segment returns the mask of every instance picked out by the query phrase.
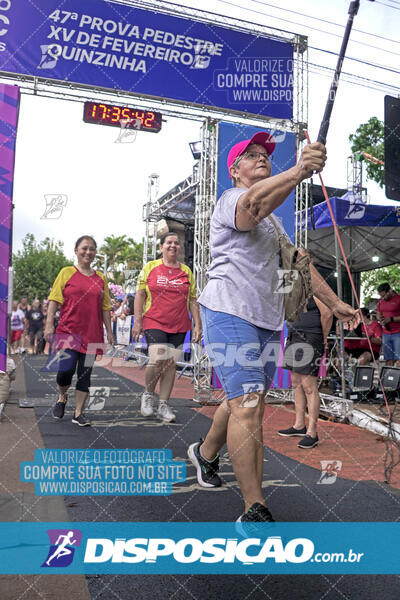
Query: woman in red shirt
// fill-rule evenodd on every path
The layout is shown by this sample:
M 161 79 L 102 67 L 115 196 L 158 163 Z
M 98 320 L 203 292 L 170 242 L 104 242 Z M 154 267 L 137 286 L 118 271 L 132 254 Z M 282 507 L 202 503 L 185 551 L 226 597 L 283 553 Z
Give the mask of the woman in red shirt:
M 366 335 L 370 338 L 372 348 L 375 360 L 379 359 L 382 340 L 382 334 L 383 330 L 381 325 L 377 321 L 370 318 L 370 311 L 364 307 L 360 309 L 364 318 L 365 328 L 363 322 L 360 326 L 362 335 L 366 339 L 358 340 L 351 340 L 351 338 L 346 339 L 344 344 L 346 352 L 355 358 L 359 358 L 358 363 L 361 366 L 365 365 L 372 361 L 370 349 Z
M 175 415 L 167 404 L 174 384 L 176 365 L 187 331 L 191 329 L 190 311 L 194 321 L 192 339 L 195 343 L 201 339 L 201 320 L 196 297 L 193 273 L 188 266 L 178 261 L 180 246 L 177 234 L 170 232 L 161 237 L 160 244 L 162 259 L 148 262 L 139 274 L 134 305 L 134 323 L 132 331 L 134 341 L 138 340 L 143 330 L 149 350 L 149 362 L 146 368 L 145 377 L 146 388 L 141 401 L 141 415 L 148 418 L 153 415 L 154 390 L 159 379 L 160 382 L 160 396 L 158 414 L 164 421 L 170 422 L 175 420 Z
M 58 351 L 57 357 L 58 365 L 57 381 L 59 396 L 53 408 L 53 417 L 59 419 L 63 418 L 67 396 L 67 391 L 71 384 L 73 375 L 77 370 L 77 380 L 75 396 L 75 411 L 72 422 L 80 426 L 91 425 L 82 412 L 89 391 L 91 374 L 96 354 L 101 353 L 104 342 L 103 323 L 106 329 L 108 342 L 112 345 L 114 342 L 111 325 L 111 306 L 108 286 L 103 274 L 92 269 L 91 264 L 95 258 L 97 245 L 92 236 L 82 236 L 76 241 L 75 249 L 78 265 L 62 268 L 53 285 L 49 298 L 48 312 L 44 337 L 50 342 L 55 341 L 52 349 Z M 59 305 L 61 309 L 55 336 L 54 335 L 54 318 Z

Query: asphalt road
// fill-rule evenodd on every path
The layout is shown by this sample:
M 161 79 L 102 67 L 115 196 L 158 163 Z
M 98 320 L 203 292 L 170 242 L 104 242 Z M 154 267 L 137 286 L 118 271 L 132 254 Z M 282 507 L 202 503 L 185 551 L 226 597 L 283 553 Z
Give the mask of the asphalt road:
M 30 357 L 25 360 L 26 385 L 29 397 L 34 401 L 37 420 L 46 448 L 170 448 L 175 459 L 186 460 L 187 446 L 207 432 L 210 422 L 208 418 L 198 413 L 192 400 L 172 400 L 171 405 L 176 414 L 176 423 L 162 424 L 157 418 L 143 419 L 139 411 L 141 387 L 102 368 L 96 368 L 92 385 L 111 389 L 86 414 L 91 417 L 92 427 L 81 428 L 71 422 L 73 403 L 71 399 L 62 422 L 52 419 L 51 409 L 55 396 L 55 374 L 41 372 L 44 361 L 43 357 Z M 283 599 L 348 600 L 390 599 L 399 597 L 400 578 L 396 576 L 295 576 L 287 575 L 245 576 L 143 576 L 99 576 L 87 576 L 89 591 L 93 600 L 120 599 L 228 600 L 237 598 L 249 600 Z M 265 447 L 264 456 L 264 492 L 271 511 L 277 521 L 396 521 L 399 517 L 400 493 L 392 488 L 373 482 L 359 482 L 338 478 L 334 485 L 318 485 L 321 472 Z M 70 521 L 235 521 L 243 508 L 229 459 L 225 451 L 222 456 L 221 471 L 224 487 L 208 491 L 198 486 L 193 465 L 187 463 L 187 482 L 175 486 L 172 496 L 134 497 L 64 497 Z

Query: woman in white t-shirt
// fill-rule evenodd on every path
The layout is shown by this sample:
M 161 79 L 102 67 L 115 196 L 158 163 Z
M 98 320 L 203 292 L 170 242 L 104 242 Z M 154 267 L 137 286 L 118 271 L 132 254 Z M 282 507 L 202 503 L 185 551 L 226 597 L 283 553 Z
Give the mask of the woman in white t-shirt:
M 202 310 L 205 350 L 224 389 L 226 397 L 214 414 L 213 423 L 205 439 L 190 445 L 188 451 L 189 458 L 196 468 L 197 480 L 202 487 L 219 487 L 222 483 L 218 473 L 218 453 L 226 441 L 234 472 L 244 500 L 244 511 L 238 520 L 238 529 L 241 534 L 252 536 L 252 522 L 273 521 L 263 494 L 264 442 L 263 432 L 264 410 L 264 399 L 273 378 L 280 347 L 280 338 L 284 320 L 284 307 L 283 296 L 279 291 L 280 249 L 275 227 L 268 218 L 286 200 L 297 184 L 324 168 L 326 156 L 325 146 L 319 143 L 309 144 L 303 149 L 296 165 L 271 177 L 270 157 L 275 147 L 275 139 L 267 132 L 258 132 L 250 139 L 237 142 L 229 151 L 227 165 L 233 186 L 222 194 L 213 213 L 210 230 L 210 245 L 212 261 L 207 273 L 208 282 L 199 299 Z M 337 317 L 356 326 L 360 317 L 353 308 L 340 301 L 315 269 L 311 265 L 311 278 L 314 294 L 325 304 L 333 308 Z
M 23 311 L 18 307 L 18 302 L 13 300 L 13 307 L 11 315 L 11 353 L 16 353 L 21 351 L 22 334 L 24 330 L 24 323 L 25 315 Z

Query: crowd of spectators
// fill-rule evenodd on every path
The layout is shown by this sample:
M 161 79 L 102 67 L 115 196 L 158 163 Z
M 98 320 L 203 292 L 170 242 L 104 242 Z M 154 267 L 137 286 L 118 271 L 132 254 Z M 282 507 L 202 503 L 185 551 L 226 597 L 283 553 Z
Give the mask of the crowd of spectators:
M 345 349 L 347 356 L 357 359 L 358 365 L 364 365 L 371 362 L 372 358 L 366 334 L 370 336 L 375 359 L 384 358 L 387 364 L 400 366 L 399 356 L 400 318 L 400 296 L 386 284 L 382 284 L 378 289 L 380 299 L 376 310 L 361 309 L 363 314 L 366 327 L 361 323 L 354 333 L 359 339 L 353 339 L 349 337 L 345 339 Z M 48 304 L 48 300 L 33 299 L 30 305 L 26 295 L 13 302 L 11 318 L 11 335 L 10 354 L 27 352 L 31 354 L 49 354 L 49 345 L 44 338 L 43 334 L 46 323 Z M 128 294 L 112 299 L 111 317 L 114 336 L 116 336 L 117 318 L 124 320 L 134 314 L 134 295 Z M 57 325 L 59 310 L 55 317 L 55 324 Z
M 111 318 L 114 336 L 116 336 L 117 320 L 119 318 L 125 320 L 127 316 L 131 316 L 134 315 L 134 296 L 128 293 L 125 297 L 121 296 L 117 298 L 111 300 L 112 309 L 111 310 Z
M 28 297 L 24 295 L 18 300 L 13 301 L 10 323 L 11 334 L 10 343 L 10 354 L 28 353 L 33 354 L 49 354 L 49 345 L 44 338 L 44 331 L 46 323 L 48 304 L 48 300 L 33 299 L 31 305 L 28 301 Z M 134 296 L 130 294 L 112 299 L 112 309 L 111 313 L 114 335 L 116 332 L 116 324 L 117 318 L 126 319 L 126 317 L 134 314 Z M 59 314 L 59 309 L 55 316 L 55 326 L 57 326 Z
M 344 345 L 346 354 L 357 360 L 359 365 L 365 365 L 370 363 L 373 359 L 377 360 L 382 357 L 387 366 L 393 366 L 400 367 L 400 296 L 388 283 L 384 283 L 378 286 L 377 291 L 380 297 L 378 301 L 376 310 L 369 311 L 366 307 L 361 309 L 363 316 L 363 321 L 355 331 L 356 339 L 349 337 L 345 339 Z M 370 339 L 371 348 L 367 339 L 367 334 Z M 374 355 L 372 358 L 371 347 Z
M 11 344 L 10 353 L 15 354 L 27 352 L 31 354 L 49 354 L 49 346 L 43 335 L 46 322 L 48 306 L 48 300 L 33 299 L 32 304 L 28 303 L 27 296 L 22 296 L 19 302 L 16 299 L 13 304 L 10 322 L 11 334 Z

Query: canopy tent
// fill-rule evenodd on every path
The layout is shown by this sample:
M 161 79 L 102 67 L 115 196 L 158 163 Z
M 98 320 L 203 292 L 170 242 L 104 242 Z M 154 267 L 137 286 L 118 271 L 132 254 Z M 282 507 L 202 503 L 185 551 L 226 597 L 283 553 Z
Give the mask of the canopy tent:
M 351 201 L 341 198 L 329 198 L 332 209 L 340 234 L 350 269 L 354 273 L 378 268 L 400 262 L 400 204 L 396 206 L 384 206 Z M 308 232 L 308 248 L 313 255 L 316 263 L 327 268 L 336 268 L 335 234 L 327 203 L 323 202 L 314 207 L 315 221 L 315 230 L 312 229 L 309 209 L 307 226 Z M 379 256 L 378 262 L 373 262 L 372 256 Z
M 350 269 L 354 273 L 370 270 L 400 262 L 400 204 L 392 206 L 366 204 L 334 197 L 329 200 L 340 234 Z M 313 255 L 316 263 L 324 267 L 336 269 L 335 235 L 331 218 L 326 201 L 314 206 L 315 222 L 315 230 L 312 229 L 309 209 L 307 226 L 308 232 L 308 248 Z M 380 257 L 377 261 L 373 262 L 372 257 Z

